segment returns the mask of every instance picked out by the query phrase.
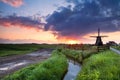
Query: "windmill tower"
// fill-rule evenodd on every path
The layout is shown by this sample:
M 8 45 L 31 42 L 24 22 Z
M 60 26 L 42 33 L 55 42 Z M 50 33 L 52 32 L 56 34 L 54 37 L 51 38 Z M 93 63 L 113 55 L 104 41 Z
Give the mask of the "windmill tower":
M 103 44 L 102 37 L 107 37 L 109 36 L 101 36 L 100 33 L 100 28 L 98 28 L 98 36 L 89 36 L 92 37 L 96 38 L 96 40 L 95 45 L 98 46 L 103 46 Z

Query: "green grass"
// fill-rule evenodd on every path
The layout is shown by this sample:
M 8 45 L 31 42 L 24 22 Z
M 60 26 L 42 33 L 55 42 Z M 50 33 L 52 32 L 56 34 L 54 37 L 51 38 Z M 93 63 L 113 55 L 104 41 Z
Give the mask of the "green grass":
M 20 54 L 24 54 L 29 53 L 35 51 L 39 49 L 48 48 L 56 48 L 57 45 L 53 45 L 43 44 L 0 44 L 0 56 L 3 56 L 1 57 L 6 56 L 15 55 Z
M 105 51 L 103 52 L 98 53 L 100 54 L 93 55 L 87 59 L 84 60 L 83 64 L 82 69 L 78 75 L 76 80 L 119 80 L 120 78 L 120 55 L 115 53 L 111 51 Z
M 10 50 L 6 51 L 0 51 L 0 56 L 2 57 L 14 55 L 20 54 L 24 54 L 32 52 L 32 50 L 24 51 L 17 51 L 13 50 Z M 33 51 L 34 51 L 34 50 L 33 49 Z
M 32 65 L 28 67 L 22 69 L 18 71 L 13 74 L 8 76 L 1 80 L 61 80 L 66 72 L 67 70 L 68 65 L 66 57 L 62 54 L 56 50 L 55 50 L 50 58 L 43 62 L 35 65 Z
M 77 61 L 80 62 L 82 61 L 82 51 L 80 50 L 76 50 L 66 49 L 62 49 L 62 53 L 65 55 L 67 55 L 65 56 L 69 58 Z
M 66 55 L 68 57 L 76 61 L 81 63 L 83 60 L 83 59 L 87 58 L 93 54 L 97 53 L 96 52 L 96 50 L 94 49 L 89 48 L 91 49 L 87 49 L 83 51 L 81 50 L 76 50 L 66 49 L 62 49 L 62 53 Z

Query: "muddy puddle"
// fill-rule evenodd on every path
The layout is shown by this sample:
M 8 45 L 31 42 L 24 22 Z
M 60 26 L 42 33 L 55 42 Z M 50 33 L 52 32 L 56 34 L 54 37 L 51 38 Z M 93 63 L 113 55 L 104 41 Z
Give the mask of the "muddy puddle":
M 13 69 L 17 67 L 25 65 L 30 63 L 31 61 L 26 60 L 22 60 L 20 61 L 12 62 L 1 65 L 0 66 L 0 73 L 2 73 L 9 70 Z

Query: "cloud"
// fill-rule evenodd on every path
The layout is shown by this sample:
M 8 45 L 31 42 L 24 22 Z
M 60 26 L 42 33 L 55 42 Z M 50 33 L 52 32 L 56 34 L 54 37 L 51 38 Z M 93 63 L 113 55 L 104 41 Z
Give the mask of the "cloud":
M 45 24 L 46 23 L 42 23 L 40 19 L 42 18 L 40 18 L 34 19 L 30 17 L 19 16 L 13 15 L 9 15 L 11 16 L 7 16 L 3 17 L 4 16 L 0 17 L 0 24 L 1 26 L 10 27 L 14 26 L 15 28 L 17 26 L 25 28 L 34 28 L 40 30 L 38 29 L 42 29 Z
M 24 4 L 23 1 L 24 0 L 0 0 L 1 1 L 14 7 L 18 7 Z
M 70 5 L 67 7 L 60 7 L 59 10 L 54 11 L 53 14 L 49 15 L 46 20 L 47 22 L 47 24 L 45 26 L 45 30 L 52 30 L 55 35 L 56 35 L 58 39 L 64 37 L 68 38 L 71 37 L 77 39 L 90 33 L 96 32 L 97 28 L 99 27 L 105 32 L 111 32 L 120 31 L 120 0 L 65 0 L 69 3 L 73 3 L 74 5 L 74 7 L 73 8 L 69 7 L 72 5 Z

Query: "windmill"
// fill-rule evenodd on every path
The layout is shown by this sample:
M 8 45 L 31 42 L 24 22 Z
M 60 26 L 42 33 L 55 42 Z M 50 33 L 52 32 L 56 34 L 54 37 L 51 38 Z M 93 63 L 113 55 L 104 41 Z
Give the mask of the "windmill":
M 109 36 L 101 36 L 100 33 L 100 28 L 98 28 L 98 35 L 96 36 L 89 36 L 92 37 L 96 38 L 95 47 L 96 45 L 99 53 L 99 47 L 102 46 L 103 46 L 103 44 L 102 37 L 107 37 Z
M 103 44 L 102 37 L 107 37 L 109 36 L 100 36 L 100 28 L 98 28 L 98 36 L 89 36 L 92 37 L 96 38 L 96 40 L 95 45 L 98 46 L 103 46 Z

